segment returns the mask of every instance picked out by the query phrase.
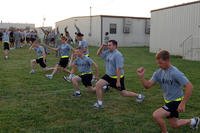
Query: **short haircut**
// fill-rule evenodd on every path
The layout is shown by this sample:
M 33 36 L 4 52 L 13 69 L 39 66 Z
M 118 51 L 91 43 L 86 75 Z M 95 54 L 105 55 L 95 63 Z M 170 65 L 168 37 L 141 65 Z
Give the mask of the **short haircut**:
M 110 42 L 114 45 L 117 46 L 118 44 L 116 40 L 111 40 L 107 41 Z
M 32 41 L 32 43 L 40 43 L 39 39 L 35 39 L 35 37 Z
M 170 53 L 166 50 L 160 50 L 156 55 L 156 59 L 161 59 L 165 61 L 170 59 Z
M 77 36 L 82 37 L 85 35 L 83 34 L 79 32 L 79 33 L 76 34 Z
M 67 39 L 67 37 L 63 36 L 62 35 L 61 39 L 66 41 Z

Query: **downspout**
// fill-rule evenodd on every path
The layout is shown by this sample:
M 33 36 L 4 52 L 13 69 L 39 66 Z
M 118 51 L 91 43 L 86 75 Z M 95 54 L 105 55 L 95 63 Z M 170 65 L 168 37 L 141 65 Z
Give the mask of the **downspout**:
M 101 18 L 101 42 L 100 40 L 101 44 L 100 45 L 102 44 L 103 36 L 103 20 L 102 16 L 100 16 Z

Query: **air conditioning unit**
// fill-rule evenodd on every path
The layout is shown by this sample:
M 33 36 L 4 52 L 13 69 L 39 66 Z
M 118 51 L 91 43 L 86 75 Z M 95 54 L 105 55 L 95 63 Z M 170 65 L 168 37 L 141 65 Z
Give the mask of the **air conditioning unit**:
M 130 18 L 124 18 L 123 21 L 123 33 L 130 33 L 130 28 L 132 24 L 132 19 Z
M 130 27 L 124 26 L 123 29 L 123 33 L 130 33 Z

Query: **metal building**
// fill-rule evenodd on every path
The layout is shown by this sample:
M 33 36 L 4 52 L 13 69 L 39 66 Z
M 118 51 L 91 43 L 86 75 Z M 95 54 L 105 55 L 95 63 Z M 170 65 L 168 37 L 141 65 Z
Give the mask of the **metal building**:
M 164 49 L 169 51 L 174 55 L 178 55 L 183 56 L 184 59 L 195 60 L 200 60 L 200 1 L 196 1 L 194 2 L 186 3 L 179 5 L 177 5 L 160 9 L 154 10 L 151 11 L 151 24 L 150 45 L 150 52 L 156 52 L 160 49 Z
M 0 23 L 0 29 L 6 29 L 13 28 L 26 29 L 34 29 L 35 28 L 35 24 L 23 23 Z
M 119 42 L 119 46 L 149 46 L 150 28 L 150 18 L 134 17 L 116 16 L 98 15 L 96 16 L 95 16 L 74 17 L 60 21 L 56 22 L 56 27 L 58 27 L 61 33 L 64 33 L 64 29 L 67 25 L 68 26 L 68 30 L 72 38 L 76 37 L 75 36 L 75 32 L 77 32 L 75 25 L 77 26 L 84 35 L 84 38 L 88 41 L 90 45 L 96 45 L 94 46 L 100 45 L 103 41 L 105 32 L 109 32 L 109 38 L 117 40 Z

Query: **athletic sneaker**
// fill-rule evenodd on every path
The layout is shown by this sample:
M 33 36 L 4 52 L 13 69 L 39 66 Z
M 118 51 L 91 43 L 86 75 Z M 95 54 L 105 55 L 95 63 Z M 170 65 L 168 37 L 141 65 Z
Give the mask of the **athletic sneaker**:
M 93 106 L 94 108 L 99 109 L 103 109 L 103 105 L 100 105 L 97 101 Z
M 54 77 L 51 75 L 47 74 L 45 75 L 48 79 L 52 79 Z
M 144 101 L 145 96 L 143 94 L 139 94 L 136 98 L 136 102 L 140 103 Z
M 75 97 L 80 97 L 81 95 L 81 93 L 78 93 L 74 92 L 73 95 Z
M 63 79 L 66 81 L 70 82 L 72 81 L 68 78 L 70 77 L 64 76 L 63 76 Z
M 105 92 L 109 91 L 109 87 L 110 86 L 106 85 L 104 86 L 103 87 L 103 91 Z
M 194 131 L 194 129 L 198 129 L 198 126 L 200 122 L 200 118 L 198 117 L 194 117 L 193 119 L 195 120 L 195 124 L 190 126 L 190 129 L 191 127 Z
M 6 57 L 3 59 L 7 60 L 8 58 L 8 56 L 4 56 Z
M 32 70 L 28 73 L 33 74 L 35 73 L 35 70 Z

